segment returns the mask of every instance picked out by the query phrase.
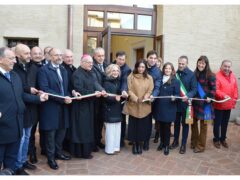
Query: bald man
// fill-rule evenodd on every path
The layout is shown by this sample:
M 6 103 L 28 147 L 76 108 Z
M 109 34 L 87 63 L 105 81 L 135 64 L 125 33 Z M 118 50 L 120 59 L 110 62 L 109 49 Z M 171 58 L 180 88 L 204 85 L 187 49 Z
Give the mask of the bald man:
M 69 160 L 71 157 L 64 154 L 62 150 L 62 145 L 66 130 L 69 125 L 69 110 L 67 104 L 71 104 L 71 100 L 69 97 L 70 94 L 68 86 L 68 77 L 66 69 L 62 65 L 62 52 L 56 48 L 52 48 L 49 52 L 50 58 L 50 62 L 39 70 L 38 77 L 38 83 L 40 89 L 46 92 L 65 97 L 66 98 L 62 98 L 50 97 L 49 101 L 41 105 L 40 110 L 40 115 L 39 128 L 44 131 L 44 136 L 46 143 L 47 156 L 48 160 L 48 164 L 50 168 L 55 170 L 58 169 L 58 165 L 55 159 L 65 160 Z
M 37 67 L 34 63 L 30 63 L 30 51 L 29 47 L 23 44 L 18 44 L 15 49 L 17 59 L 17 63 L 15 64 L 13 69 L 20 77 L 22 81 L 24 92 L 29 94 L 31 95 L 35 95 L 39 94 L 39 92 L 36 88 Z M 27 157 L 29 141 L 31 133 L 32 126 L 36 123 L 37 111 L 37 105 L 32 103 L 26 103 L 26 110 L 24 116 L 23 136 L 20 144 L 20 148 L 18 154 L 18 158 L 15 167 L 16 173 L 20 175 L 24 175 L 28 174 L 23 170 L 26 169 L 32 170 L 36 169 L 36 166 L 35 166 L 29 162 L 28 163 Z

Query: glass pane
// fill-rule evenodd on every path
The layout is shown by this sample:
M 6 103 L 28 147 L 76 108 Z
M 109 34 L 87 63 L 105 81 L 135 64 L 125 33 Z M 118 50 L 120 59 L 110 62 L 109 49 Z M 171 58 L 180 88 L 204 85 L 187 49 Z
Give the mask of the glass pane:
M 109 26 L 113 28 L 132 29 L 133 29 L 134 23 L 134 15 L 132 14 L 115 13 L 108 12 L 107 15 L 107 21 Z
M 95 50 L 97 46 L 97 38 L 95 37 L 88 37 L 87 44 L 88 45 L 87 48 L 87 52 L 89 55 L 93 55 L 94 48 Z
M 99 11 L 88 11 L 88 26 L 95 27 L 103 27 L 103 21 L 104 13 Z
M 152 24 L 152 16 L 140 15 L 138 15 L 137 20 L 137 29 L 140 30 L 151 30 Z

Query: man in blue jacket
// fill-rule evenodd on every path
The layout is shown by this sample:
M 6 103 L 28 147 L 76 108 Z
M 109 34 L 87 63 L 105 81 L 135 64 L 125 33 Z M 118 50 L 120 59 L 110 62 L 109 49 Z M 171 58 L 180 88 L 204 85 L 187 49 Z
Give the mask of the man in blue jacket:
M 161 86 L 162 73 L 158 67 L 157 66 L 157 60 L 158 56 L 156 51 L 152 50 L 147 53 L 147 68 L 148 74 L 152 76 L 154 83 L 154 87 L 151 97 L 149 98 L 154 97 L 159 95 L 160 86 Z M 149 150 L 149 141 L 151 136 L 152 130 L 152 119 L 151 119 L 147 128 L 146 126 L 149 135 L 148 136 L 148 140 L 144 141 L 143 148 L 145 151 Z M 154 107 L 154 103 L 153 101 L 153 105 Z
M 186 124 L 186 112 L 188 105 L 188 98 L 190 98 L 194 97 L 197 92 L 197 82 L 196 78 L 194 74 L 188 67 L 188 57 L 186 56 L 180 56 L 178 60 L 178 67 L 177 74 L 182 84 L 185 88 L 187 92 L 186 93 L 183 97 L 184 98 L 183 100 L 178 102 L 176 120 L 174 123 L 174 140 L 171 146 L 171 150 L 172 149 L 178 148 L 179 144 L 180 124 L 182 124 L 182 140 L 180 149 L 179 153 L 183 155 L 186 151 L 186 145 L 188 136 L 189 128 L 189 124 Z
M 131 73 L 131 69 L 129 67 L 126 63 L 126 53 L 123 51 L 118 51 L 116 54 L 116 61 L 115 63 L 119 66 L 121 71 L 120 80 L 120 86 L 121 94 L 123 98 L 127 98 L 128 96 L 127 89 L 128 91 L 127 82 L 127 78 L 130 73 Z M 121 131 L 121 139 L 120 143 L 121 147 L 125 146 L 125 142 L 124 141 L 125 137 L 126 125 L 126 115 L 124 114 L 122 114 Z M 123 109 L 123 104 L 122 107 Z
M 35 103 L 46 100 L 47 98 L 44 94 L 40 96 L 36 96 L 24 93 L 22 83 L 20 78 L 16 72 L 12 71 L 13 67 L 16 62 L 15 54 L 9 48 L 2 47 L 0 50 L 0 82 L 1 86 L 0 91 L 0 148 L 0 167 L 2 164 L 4 169 L 9 168 L 14 174 L 15 164 L 17 159 L 17 155 L 19 150 L 20 141 L 23 134 L 23 123 L 24 113 L 25 107 L 24 102 L 28 102 Z
M 41 104 L 40 109 L 40 120 L 39 125 L 40 129 L 44 131 L 44 134 L 46 145 L 48 164 L 54 170 L 58 169 L 58 165 L 55 160 L 56 159 L 65 160 L 69 160 L 71 157 L 64 154 L 62 150 L 62 145 L 66 130 L 69 126 L 69 113 L 66 104 L 70 104 L 72 100 L 69 97 L 70 94 L 68 86 L 69 84 L 68 79 L 68 75 L 66 69 L 62 65 L 62 54 L 60 50 L 56 48 L 52 48 L 49 52 L 51 61 L 46 65 L 41 68 L 38 73 L 38 82 L 40 90 L 49 93 L 65 97 L 66 98 L 49 97 L 49 101 Z

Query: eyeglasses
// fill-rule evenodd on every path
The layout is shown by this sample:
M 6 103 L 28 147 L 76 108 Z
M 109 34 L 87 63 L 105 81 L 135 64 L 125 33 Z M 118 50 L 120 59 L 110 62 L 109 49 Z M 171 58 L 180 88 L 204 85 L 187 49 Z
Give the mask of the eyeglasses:
M 5 57 L 8 59 L 12 61 L 15 61 L 16 59 L 16 57 Z

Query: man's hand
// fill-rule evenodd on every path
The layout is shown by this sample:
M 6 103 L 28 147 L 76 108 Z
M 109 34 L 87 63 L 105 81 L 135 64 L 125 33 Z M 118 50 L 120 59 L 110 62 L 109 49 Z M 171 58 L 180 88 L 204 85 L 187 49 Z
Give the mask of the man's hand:
M 118 100 L 118 103 L 121 99 L 121 96 L 119 95 L 118 94 L 115 98 L 117 102 Z
M 101 97 L 102 93 L 99 91 L 95 91 L 96 97 Z
M 39 92 L 36 88 L 32 87 L 30 89 L 31 94 L 34 94 L 35 95 L 39 93 Z
M 128 98 L 128 93 L 126 91 L 122 91 L 122 97 L 124 98 Z
M 232 98 L 230 96 L 226 95 L 225 94 L 224 99 Z
M 181 97 L 184 98 L 182 100 L 183 102 L 187 102 L 188 101 L 188 97 L 186 96 Z
M 64 100 L 65 104 L 70 104 L 72 101 L 72 99 L 68 96 L 66 96 Z
M 82 95 L 80 93 L 74 90 L 72 90 L 72 95 L 75 97 L 80 97 Z
M 48 94 L 46 93 L 42 93 L 40 96 L 40 101 L 43 102 L 44 102 L 48 100 Z
M 175 101 L 176 99 L 176 97 L 172 95 L 171 97 L 171 101 Z
M 103 91 L 102 89 L 101 94 L 103 97 L 107 97 L 108 95 L 106 91 L 104 89 Z
M 207 96 L 206 102 L 209 103 L 211 102 L 211 99 L 208 97 Z
M 138 103 L 142 103 L 143 99 L 142 98 L 138 98 L 137 101 Z

